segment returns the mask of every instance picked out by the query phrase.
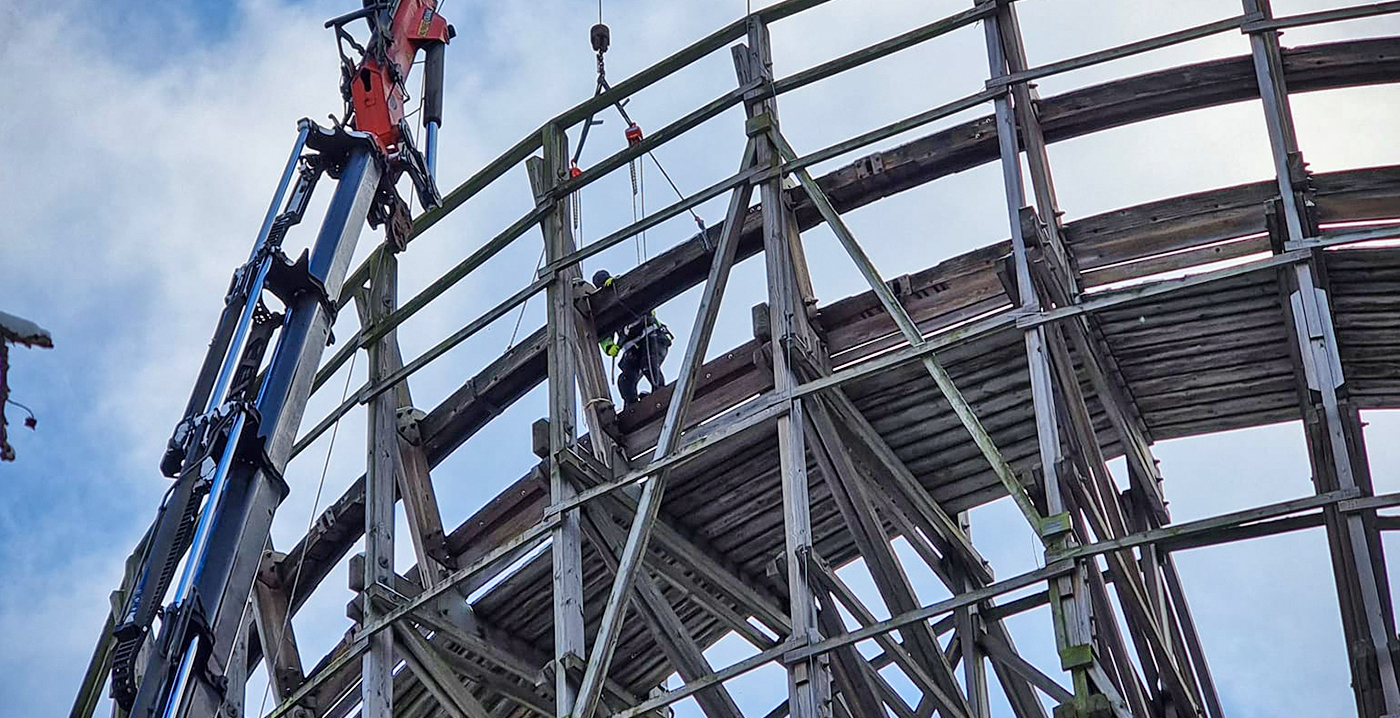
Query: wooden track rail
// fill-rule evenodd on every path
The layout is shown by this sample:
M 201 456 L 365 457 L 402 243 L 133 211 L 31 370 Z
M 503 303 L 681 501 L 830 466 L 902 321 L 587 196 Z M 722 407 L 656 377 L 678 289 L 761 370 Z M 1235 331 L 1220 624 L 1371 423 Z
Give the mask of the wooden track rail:
M 374 359 L 369 381 L 327 417 L 304 428 L 298 453 L 360 404 L 372 409 L 371 466 L 285 553 L 269 552 L 257 582 L 247 662 L 264 661 L 263 639 L 282 641 L 269 662 L 279 716 L 465 718 L 656 716 L 691 696 L 709 718 L 745 716 L 724 681 L 774 663 L 787 673 L 790 699 L 767 715 L 990 718 L 993 681 L 1017 718 L 1116 716 L 1224 716 L 1223 707 L 1173 558 L 1176 552 L 1309 528 L 1326 529 L 1359 717 L 1400 716 L 1400 653 L 1379 533 L 1398 524 L 1377 511 L 1400 503 L 1372 489 L 1358 411 L 1400 408 L 1400 249 L 1380 240 L 1400 238 L 1400 166 L 1308 173 L 1292 127 L 1289 94 L 1400 82 L 1400 36 L 1281 48 L 1278 29 L 1400 12 L 1394 1 L 1277 18 L 1265 0 L 1245 0 L 1234 17 L 1042 66 L 1028 64 L 1014 2 L 991 0 L 783 79 L 773 76 L 767 27 L 828 0 L 786 0 L 736 21 L 600 95 L 545 122 L 416 220 L 416 237 L 523 162 L 529 167 L 536 204 L 419 294 L 397 303 L 394 260 L 382 246 L 349 280 L 341 305 L 357 301 L 363 325 L 317 374 L 318 389 L 362 348 Z M 1169 115 L 1242 102 L 1261 103 L 1277 173 L 1254 183 L 1202 191 L 1061 223 L 1047 144 Z M 825 148 L 790 148 L 777 120 L 782 95 L 968 26 L 984 30 L 990 64 L 984 90 Z M 1172 524 L 1152 442 L 1285 421 L 1303 422 L 1317 494 L 1185 524 Z M 900 277 L 881 277 L 840 215 L 992 161 L 1002 167 L 1010 238 Z M 733 107 L 745 108 L 747 145 L 737 173 L 586 246 L 576 246 L 567 220 L 572 193 Z M 433 470 L 497 416 L 542 383 L 549 387 L 549 416 L 535 427 L 536 467 L 455 528 L 443 522 L 433 492 Z M 571 178 L 567 133 L 596 112 L 728 47 L 735 61 L 735 88 Z M 613 411 L 595 339 L 699 285 L 704 293 L 677 380 L 624 411 Z M 417 358 L 402 357 L 394 329 L 538 225 L 548 254 L 539 277 Z M 540 292 L 548 296 L 549 320 L 425 413 L 412 414 L 409 377 Z M 1042 99 L 1030 81 L 1229 31 L 1248 35 L 1252 53 L 1130 76 Z M 721 195 L 730 198 L 727 219 L 589 293 L 581 282 L 581 260 Z M 314 664 L 297 654 L 295 637 L 268 630 L 303 608 L 370 528 L 369 558 L 354 558 L 350 631 Z M 1011 495 L 1044 547 L 1044 568 L 1017 576 L 998 576 L 976 550 L 967 510 Z M 769 292 L 750 341 L 702 362 L 732 266 L 761 256 Z M 870 283 L 871 291 L 821 305 L 811 298 L 800 233 L 827 223 Z M 1049 604 L 1060 665 L 1035 666 L 1020 655 L 1004 619 Z M 923 606 L 890 542 L 901 537 L 952 597 Z M 419 565 L 396 571 L 392 559 L 393 513 L 402 498 Z M 729 634 L 751 644 L 751 655 L 730 666 L 712 666 L 704 651 Z M 877 595 L 857 595 L 834 571 L 862 559 Z M 891 149 L 860 155 L 875 143 L 919 129 L 926 133 Z M 1129 469 L 1125 487 L 1109 474 L 1105 461 L 1123 456 Z M 837 157 L 855 160 L 814 179 L 806 169 Z M 985 104 L 992 114 L 953 125 L 943 120 Z M 899 669 L 916 693 L 893 689 L 887 667 Z M 683 688 L 657 688 L 679 672 Z

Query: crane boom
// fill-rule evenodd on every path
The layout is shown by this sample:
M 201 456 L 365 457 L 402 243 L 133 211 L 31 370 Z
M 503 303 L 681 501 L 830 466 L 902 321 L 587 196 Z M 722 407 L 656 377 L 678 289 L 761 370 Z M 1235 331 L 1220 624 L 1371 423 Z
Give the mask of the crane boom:
M 440 200 L 425 158 L 414 146 L 404 114 L 405 84 L 418 50 L 426 50 L 437 70 L 428 73 L 425 97 L 436 98 L 429 135 L 433 145 L 441 115 L 441 56 L 454 31 L 436 12 L 436 0 L 365 1 L 364 8 L 326 23 L 336 31 L 343 71 L 344 119 L 328 130 L 305 118 L 247 262 L 234 272 L 222 312 L 184 414 L 168 444 L 160 469 L 174 481 L 144 542 L 146 548 L 126 603 L 112 633 L 111 693 L 116 702 L 134 718 L 210 718 L 241 713 L 244 671 L 229 666 L 243 623 L 243 611 L 265 547 L 276 508 L 289 491 L 283 475 L 335 317 L 348 267 L 364 224 L 384 225 L 390 248 L 403 248 L 409 226 L 408 207 L 395 190 L 399 177 L 409 175 L 426 208 Z M 282 250 L 285 237 L 302 219 L 323 174 L 335 182 L 334 192 L 313 244 L 294 261 Z M 344 27 L 361 18 L 368 20 L 371 38 L 361 47 Z M 346 44 L 359 53 L 356 60 L 346 54 Z M 281 303 L 279 312 L 267 300 L 272 296 Z

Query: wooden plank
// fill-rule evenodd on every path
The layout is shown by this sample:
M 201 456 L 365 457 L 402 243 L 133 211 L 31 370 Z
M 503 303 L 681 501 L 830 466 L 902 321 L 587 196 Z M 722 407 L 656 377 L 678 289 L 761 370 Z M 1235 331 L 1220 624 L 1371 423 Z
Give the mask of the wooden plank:
M 396 397 L 385 393 L 371 402 L 367 441 L 368 463 L 366 478 L 365 539 L 366 555 L 364 584 L 367 588 L 377 584 L 394 585 L 394 514 L 398 448 L 397 425 L 395 417 Z M 362 715 L 366 718 L 393 718 L 393 670 L 396 663 L 392 633 L 383 632 L 368 638 L 368 649 L 363 658 L 361 687 Z M 397 260 L 392 254 L 382 253 L 372 276 L 368 312 L 372 322 L 378 322 L 393 312 L 397 299 Z M 395 332 L 389 332 L 369 348 L 369 375 L 372 382 L 392 371 L 390 349 L 396 341 Z M 374 617 L 374 606 L 368 605 L 366 610 L 370 617 Z
M 276 573 L 273 567 L 282 555 L 270 550 L 264 554 L 263 564 L 253 586 L 253 623 L 260 645 L 269 648 L 264 650 L 265 666 L 271 691 L 278 702 L 287 699 L 305 679 L 300 656 L 290 618 L 288 590 L 277 583 Z

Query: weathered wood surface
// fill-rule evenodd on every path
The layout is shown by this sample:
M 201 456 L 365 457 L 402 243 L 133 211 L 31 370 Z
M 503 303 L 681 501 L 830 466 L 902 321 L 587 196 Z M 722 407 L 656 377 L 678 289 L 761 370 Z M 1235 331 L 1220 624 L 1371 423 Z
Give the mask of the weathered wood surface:
M 1038 106 L 1047 139 L 1054 142 L 1157 117 L 1258 97 L 1252 66 L 1248 57 L 1236 57 L 1161 71 L 1099 85 L 1041 100 Z M 856 161 L 817 180 L 843 213 L 911 188 L 998 159 L 993 119 L 987 116 Z M 430 455 L 436 450 L 455 448 L 508 405 L 545 379 L 544 336 L 542 328 L 464 385 L 426 419 L 423 431 L 443 442 L 425 447 Z M 622 305 L 645 310 L 673 298 L 704 280 L 720 228 L 716 225 L 703 240 L 698 236 L 660 255 L 617 279 L 613 296 L 593 307 L 602 332 L 616 329 L 628 316 Z M 1289 86 L 1294 92 L 1400 81 L 1400 37 L 1302 47 L 1285 52 Z M 762 251 L 758 207 L 751 209 L 737 255 L 741 260 Z M 801 230 L 818 225 L 819 214 L 803 192 L 790 191 Z M 1256 190 L 1263 192 L 1268 183 L 1260 183 Z
M 1101 313 L 1104 335 L 1155 439 L 1185 436 L 1297 418 L 1283 317 L 1272 273 L 1259 273 L 1126 304 Z M 1263 182 L 1155 202 L 1068 223 L 1064 236 L 1091 286 L 1263 252 L 1264 204 L 1273 187 Z M 745 437 L 675 472 L 663 509 L 681 531 L 719 552 L 745 576 L 763 577 L 782 544 L 777 458 L 772 439 Z M 950 514 L 998 498 L 1005 492 L 918 363 L 849 383 L 845 390 L 891 448 Z M 1400 406 L 1400 379 L 1392 358 L 1400 343 L 1400 302 L 1389 289 L 1400 276 L 1400 249 L 1345 249 L 1326 253 L 1348 389 L 1362 407 Z M 1041 101 L 1046 137 L 1054 141 L 1148 118 L 1255 97 L 1252 68 L 1240 57 L 1135 77 Z M 1023 473 L 1038 460 L 1021 333 L 1010 328 L 940 352 L 940 357 L 1006 457 Z M 996 158 L 995 134 L 981 119 L 895 148 L 818 179 L 842 211 Z M 544 332 L 532 334 L 445 400 L 423 423 L 425 458 L 432 467 L 545 377 Z M 995 274 L 1010 246 L 1003 242 L 891 281 L 902 304 L 926 334 L 1010 305 Z M 1290 87 L 1303 90 L 1400 80 L 1400 38 L 1302 48 L 1288 53 Z M 548 656 L 552 648 L 548 557 L 526 565 L 475 604 L 488 623 Z M 363 532 L 363 478 L 326 511 L 277 569 L 285 580 L 305 561 L 290 609 L 295 611 Z M 546 482 L 537 468 L 446 537 L 448 549 L 462 564 L 539 520 L 549 499 Z M 1313 180 L 1322 222 L 1400 217 L 1400 167 L 1387 167 L 1319 175 Z M 872 293 L 825 305 L 816 318 L 838 368 L 904 343 Z M 702 366 L 692 421 L 703 421 L 772 386 L 759 343 L 749 342 Z M 655 306 L 702 280 L 713 244 L 696 238 L 619 278 L 617 297 L 633 306 Z M 623 629 L 612 678 L 642 694 L 673 670 L 639 621 Z M 856 555 L 837 508 L 814 465 L 811 469 L 812 523 L 818 552 L 838 566 Z M 618 418 L 630 453 L 644 453 L 655 440 L 670 392 L 665 388 Z M 707 646 L 729 629 L 671 583 L 658 584 L 695 641 Z M 601 558 L 585 546 L 583 571 L 588 633 L 594 632 L 611 577 Z M 604 331 L 623 317 L 614 300 L 591 307 Z M 1091 418 L 1104 436 L 1113 436 L 1097 398 L 1085 387 Z M 762 245 L 756 227 L 744 233 L 739 256 L 752 256 Z M 797 195 L 797 215 L 804 230 L 817 220 L 805 195 Z M 664 548 L 651 548 L 656 561 L 668 561 Z M 1105 455 L 1121 453 L 1116 445 L 1106 444 Z

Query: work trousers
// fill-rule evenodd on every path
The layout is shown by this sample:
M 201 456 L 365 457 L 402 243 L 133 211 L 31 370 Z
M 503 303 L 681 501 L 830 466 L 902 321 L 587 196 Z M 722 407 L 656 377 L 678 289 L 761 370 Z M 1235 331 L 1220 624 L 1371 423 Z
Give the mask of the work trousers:
M 644 375 L 654 391 L 665 384 L 662 366 L 671 345 L 671 340 L 661 333 L 656 332 L 624 351 L 619 362 L 618 388 L 624 402 L 624 408 L 633 404 L 638 400 L 638 383 Z

